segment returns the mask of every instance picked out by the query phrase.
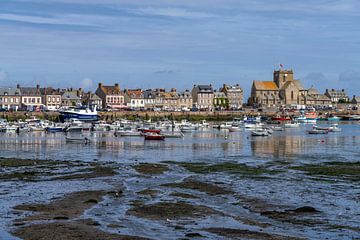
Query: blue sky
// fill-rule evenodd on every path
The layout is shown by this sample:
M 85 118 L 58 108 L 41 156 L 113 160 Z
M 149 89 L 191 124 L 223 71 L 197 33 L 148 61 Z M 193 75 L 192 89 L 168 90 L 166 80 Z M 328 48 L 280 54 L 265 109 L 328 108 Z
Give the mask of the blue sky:
M 191 88 L 194 83 L 200 84 L 211 83 L 219 88 L 223 82 L 231 84 L 240 83 L 248 96 L 252 80 L 272 80 L 272 70 L 281 63 L 287 68 L 293 68 L 297 78 L 302 80 L 304 86 L 309 87 L 314 84 L 321 92 L 328 88 L 346 88 L 350 94 L 360 94 L 360 0 L 303 0 L 299 1 L 281 0 L 168 0 L 139 1 L 135 0 L 0 0 L 0 85 L 51 85 L 55 87 L 82 87 L 86 89 L 95 89 L 99 81 L 108 84 L 119 83 L 122 88 L 135 88 L 176 87 L 180 89 Z

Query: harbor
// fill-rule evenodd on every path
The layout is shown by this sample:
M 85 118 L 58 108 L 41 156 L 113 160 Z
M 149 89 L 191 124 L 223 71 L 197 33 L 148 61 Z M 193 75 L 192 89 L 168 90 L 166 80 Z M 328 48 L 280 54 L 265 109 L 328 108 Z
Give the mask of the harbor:
M 33 237 L 40 238 L 50 233 L 63 234 L 71 239 L 73 232 L 69 229 L 76 228 L 76 233 L 85 236 L 94 234 L 104 239 L 122 236 L 127 239 L 172 239 L 193 236 L 210 239 L 259 236 L 263 239 L 310 239 L 316 236 L 320 239 L 360 238 L 358 209 L 359 175 L 357 146 L 360 141 L 360 121 L 318 121 L 314 124 L 290 122 L 274 123 L 270 118 L 265 121 L 260 117 L 247 117 L 225 122 L 190 122 L 185 119 L 181 121 L 120 120 L 113 122 L 101 122 L 85 123 L 74 119 L 68 123 L 57 123 L 31 118 L 24 121 L 21 126 L 34 130 L 16 132 L 16 123 L 3 121 L 2 126 L 13 126 L 9 131 L 0 131 L 0 152 L 2 205 L 1 216 L 8 216 L 2 219 L 0 238 L 12 239 Z M 146 139 L 147 134 L 162 135 L 162 140 Z M 327 134 L 308 134 L 310 130 L 327 131 Z M 48 132 L 49 126 L 55 126 L 62 130 Z M 335 125 L 342 131 L 328 131 Z M 74 204 L 74 209 L 68 207 L 68 200 Z M 267 132 L 259 137 L 254 132 Z

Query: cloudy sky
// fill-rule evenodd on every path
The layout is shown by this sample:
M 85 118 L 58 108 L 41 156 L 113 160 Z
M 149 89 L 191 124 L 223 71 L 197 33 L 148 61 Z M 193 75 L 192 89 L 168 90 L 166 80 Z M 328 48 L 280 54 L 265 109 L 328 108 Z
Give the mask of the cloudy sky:
M 303 0 L 299 1 L 283 0 L 157 0 L 148 1 L 127 0 L 0 0 L 0 85 L 14 86 L 18 83 L 25 85 L 39 84 L 60 87 L 72 86 L 94 89 L 99 81 L 109 84 L 118 82 L 122 88 L 176 87 L 180 89 L 191 88 L 194 83 L 211 83 L 218 87 L 224 82 L 231 84 L 241 83 L 248 95 L 252 80 L 272 80 L 272 70 L 281 63 L 287 68 L 293 68 L 297 78 L 302 80 L 306 88 L 315 85 L 322 91 L 326 88 L 346 88 L 350 95 L 360 93 L 360 0 Z

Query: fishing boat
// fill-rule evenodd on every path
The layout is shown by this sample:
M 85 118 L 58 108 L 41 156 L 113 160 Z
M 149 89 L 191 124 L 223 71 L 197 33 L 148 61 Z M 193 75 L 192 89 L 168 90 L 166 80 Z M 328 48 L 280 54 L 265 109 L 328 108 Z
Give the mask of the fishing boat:
M 154 132 L 146 132 L 148 133 L 144 133 L 144 135 L 143 135 L 146 141 L 147 140 L 164 140 L 165 138 L 166 137 L 162 135 Z
M 291 117 L 287 115 L 282 114 L 282 115 L 279 114 L 271 118 L 272 121 L 290 121 L 291 119 Z
M 149 133 L 154 133 L 158 134 L 162 131 L 159 129 L 140 129 L 140 132 L 144 134 Z
M 88 107 L 78 107 L 59 110 L 61 120 L 65 121 L 69 119 L 77 119 L 83 121 L 97 121 L 99 120 L 99 116 L 96 109 L 96 107 L 95 105 L 92 109 Z

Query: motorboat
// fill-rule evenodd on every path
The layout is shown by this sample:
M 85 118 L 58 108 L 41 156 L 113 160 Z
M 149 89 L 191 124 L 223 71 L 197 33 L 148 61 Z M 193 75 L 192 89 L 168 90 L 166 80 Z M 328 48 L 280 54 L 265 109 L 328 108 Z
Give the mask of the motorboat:
M 184 136 L 184 134 L 180 131 L 161 131 L 161 135 L 162 135 L 166 138 L 183 138 Z
M 239 126 L 232 126 L 228 129 L 230 133 L 231 132 L 238 132 L 242 131 L 242 128 Z
M 285 123 L 284 126 L 286 128 L 298 128 L 300 125 L 301 124 L 296 122 L 293 122 L 289 123 Z
M 137 137 L 141 136 L 141 132 L 131 128 L 123 128 L 125 129 L 115 131 L 114 135 L 118 137 Z
M 273 126 L 270 128 L 274 131 L 284 131 L 284 128 L 280 126 Z
M 158 133 L 152 132 L 147 132 L 143 134 L 143 135 L 146 141 L 147 140 L 165 140 L 165 136 Z
M 317 128 L 309 130 L 306 132 L 309 134 L 327 134 L 330 132 L 328 130 L 316 129 Z
M 259 130 L 255 130 L 251 132 L 251 136 L 268 136 L 271 134 L 267 131 L 269 130 L 263 129 L 257 129 Z
M 329 128 L 329 132 L 340 132 L 343 130 L 337 126 L 339 125 L 337 124 L 332 124 Z

